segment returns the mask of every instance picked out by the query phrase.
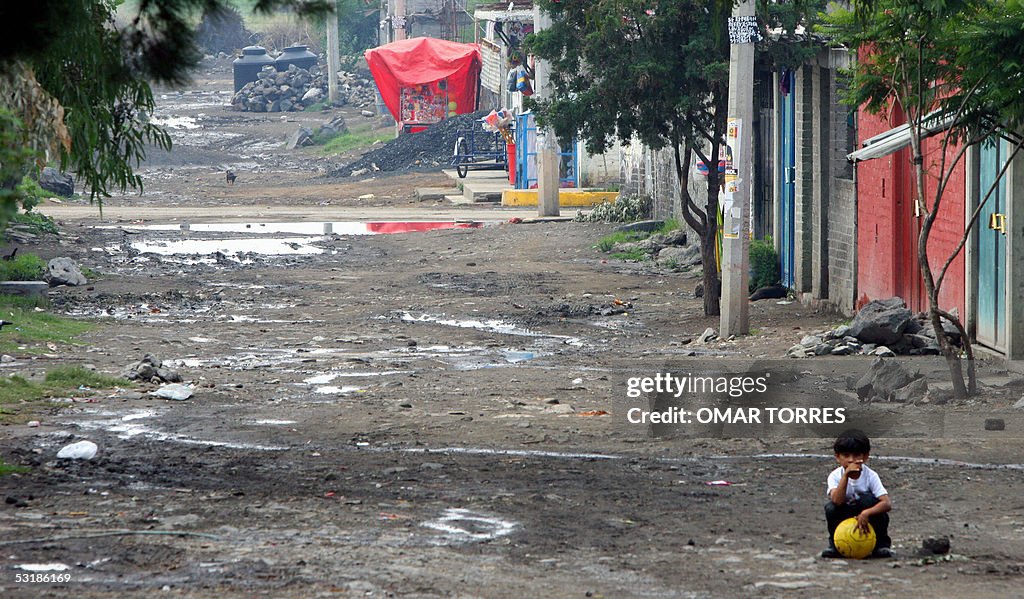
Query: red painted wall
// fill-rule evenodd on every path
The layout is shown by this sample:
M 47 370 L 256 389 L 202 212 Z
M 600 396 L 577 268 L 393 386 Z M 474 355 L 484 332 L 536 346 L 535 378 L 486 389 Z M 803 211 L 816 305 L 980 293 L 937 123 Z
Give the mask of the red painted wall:
M 857 167 L 858 227 L 858 308 L 875 299 L 883 299 L 897 295 L 904 298 L 912 310 L 922 311 L 927 305 L 916 257 L 917 237 L 921 219 L 914 217 L 913 191 L 915 187 L 913 166 L 910 161 L 910 149 L 906 148 L 888 156 L 860 163 Z M 954 170 L 943 197 L 942 206 L 931 233 L 929 244 L 930 263 L 935 271 L 941 266 L 959 241 L 963 231 L 966 194 L 966 170 L 962 161 Z M 956 308 L 963 319 L 965 312 L 965 285 L 964 254 L 962 250 L 951 266 L 940 291 L 940 307 L 949 310 Z M 858 138 L 862 141 L 906 122 L 900 110 L 894 107 L 889 114 L 872 115 L 861 109 L 858 116 Z M 930 169 L 927 177 L 925 198 L 929 205 L 938 181 L 941 152 L 941 135 L 927 140 L 924 145 L 924 162 Z M 951 162 L 958 148 L 952 146 L 947 152 L 947 162 Z

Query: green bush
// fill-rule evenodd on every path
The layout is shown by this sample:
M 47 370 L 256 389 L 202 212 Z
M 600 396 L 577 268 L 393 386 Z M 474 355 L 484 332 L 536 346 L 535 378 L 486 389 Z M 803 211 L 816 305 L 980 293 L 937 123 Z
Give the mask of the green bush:
M 578 222 L 632 222 L 650 218 L 654 201 L 650 196 L 642 195 L 621 195 L 613 202 L 603 202 L 595 206 L 588 215 L 579 210 L 574 220 Z
M 751 272 L 749 286 L 751 292 L 759 288 L 778 284 L 780 280 L 780 265 L 779 256 L 769 238 L 764 240 L 755 240 L 751 241 L 749 252 Z
M 17 254 L 13 260 L 6 261 L 0 261 L 0 281 L 34 281 L 42 279 L 47 264 L 40 258 L 33 254 Z

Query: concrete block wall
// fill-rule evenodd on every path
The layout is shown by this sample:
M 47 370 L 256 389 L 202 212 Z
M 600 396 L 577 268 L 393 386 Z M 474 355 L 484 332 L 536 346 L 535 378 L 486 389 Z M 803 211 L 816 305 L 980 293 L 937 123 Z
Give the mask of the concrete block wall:
M 812 65 L 806 65 L 797 70 L 794 83 L 796 163 L 795 168 L 795 184 L 794 215 L 795 220 L 794 243 L 795 248 L 794 265 L 794 290 L 798 293 L 810 292 L 812 285 L 812 261 L 813 217 L 812 208 L 814 181 L 813 163 L 816 152 L 813 137 L 816 108 L 813 99 L 813 81 L 816 68 Z

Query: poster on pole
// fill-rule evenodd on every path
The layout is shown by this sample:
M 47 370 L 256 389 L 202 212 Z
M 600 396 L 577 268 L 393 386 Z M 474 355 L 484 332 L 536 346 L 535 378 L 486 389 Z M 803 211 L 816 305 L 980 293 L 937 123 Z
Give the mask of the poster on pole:
M 724 177 L 724 204 L 726 208 L 725 213 L 723 237 L 730 239 L 738 239 L 740 235 L 741 224 L 740 211 L 738 207 L 734 205 L 734 196 L 740 184 L 739 167 L 741 163 L 741 148 L 740 141 L 742 133 L 742 120 L 737 118 L 729 118 L 727 122 L 725 170 Z

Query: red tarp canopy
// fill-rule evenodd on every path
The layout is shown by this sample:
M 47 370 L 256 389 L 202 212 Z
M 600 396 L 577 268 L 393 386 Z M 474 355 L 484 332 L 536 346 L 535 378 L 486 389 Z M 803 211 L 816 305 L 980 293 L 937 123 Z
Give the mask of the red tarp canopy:
M 482 64 L 481 53 L 478 45 L 422 37 L 397 41 L 365 51 L 368 66 L 388 109 L 396 120 L 401 120 L 400 89 L 431 84 L 446 79 L 449 102 L 455 102 L 454 113 L 459 114 L 474 112 L 476 108 L 480 72 Z

